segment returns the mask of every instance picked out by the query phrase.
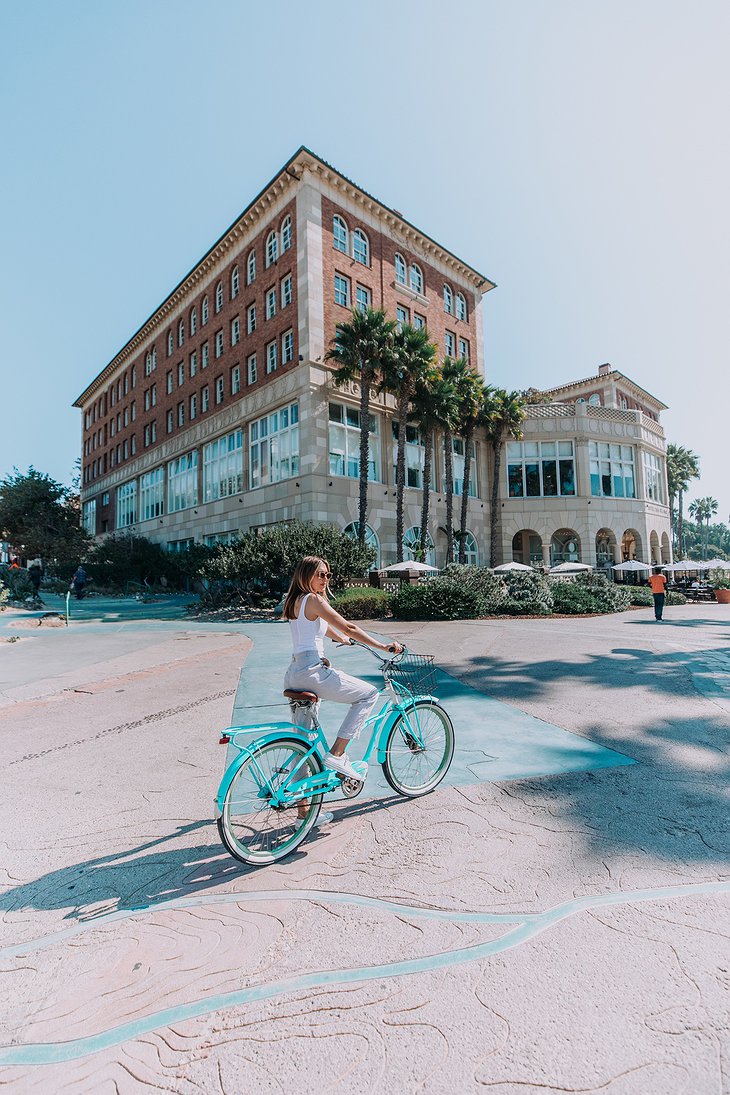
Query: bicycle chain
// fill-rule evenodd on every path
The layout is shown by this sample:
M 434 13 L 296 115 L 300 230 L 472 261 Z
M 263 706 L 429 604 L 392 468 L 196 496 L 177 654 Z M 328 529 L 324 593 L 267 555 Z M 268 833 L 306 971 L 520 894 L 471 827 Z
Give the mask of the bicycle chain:
M 185 712 L 204 704 L 234 695 L 237 690 L 233 689 L 220 692 L 200 698 L 180 706 L 163 710 L 149 715 L 144 718 L 105 729 L 88 738 L 78 739 L 60 744 L 38 752 L 27 754 L 8 763 L 8 767 L 31 760 L 38 759 L 69 748 L 94 742 L 112 734 L 118 734 L 144 726 L 149 723 L 163 720 Z

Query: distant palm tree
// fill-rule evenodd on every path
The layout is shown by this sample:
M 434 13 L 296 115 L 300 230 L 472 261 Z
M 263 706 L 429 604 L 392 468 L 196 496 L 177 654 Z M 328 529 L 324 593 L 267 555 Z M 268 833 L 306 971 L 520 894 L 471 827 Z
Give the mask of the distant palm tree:
M 699 458 L 697 454 L 683 446 L 670 443 L 667 447 L 667 476 L 670 507 L 670 520 L 672 524 L 677 554 L 679 558 L 684 558 L 683 498 L 685 493 L 688 489 L 690 481 L 700 477 Z M 677 498 L 677 508 L 676 523 L 674 516 L 674 498 Z
M 437 429 L 446 430 L 455 426 L 458 408 L 458 399 L 456 389 L 453 383 L 444 377 L 443 370 L 434 368 L 417 385 L 413 398 L 413 410 L 410 418 L 419 423 L 425 439 L 424 450 L 423 483 L 420 538 L 420 549 L 423 561 L 425 561 L 428 545 L 428 529 L 434 434 Z M 453 469 L 451 475 L 451 489 L 453 495 Z
M 522 425 L 525 415 L 525 398 L 517 391 L 508 392 L 503 389 L 497 389 L 490 392 L 485 405 L 485 415 L 487 436 L 491 443 L 493 452 L 493 475 L 490 520 L 490 566 L 495 567 L 497 556 L 497 535 L 499 479 L 502 448 L 505 436 L 519 439 L 522 435 Z
M 463 441 L 464 449 L 464 460 L 461 490 L 461 503 L 458 562 L 464 565 L 466 558 L 466 542 L 469 490 L 471 474 L 471 454 L 476 427 L 487 422 L 485 410 L 491 389 L 487 389 L 479 374 L 462 358 L 459 363 L 461 371 L 456 382 L 459 401 L 459 416 L 458 429 Z
M 394 334 L 393 353 L 383 365 L 378 386 L 380 390 L 388 391 L 396 397 L 397 446 L 396 475 L 396 546 L 398 563 L 403 560 L 404 511 L 404 493 L 406 473 L 406 452 L 408 415 L 416 388 L 429 374 L 438 348 L 430 342 L 426 327 L 418 328 L 404 323 Z
M 689 507 L 689 513 L 701 526 L 704 521 L 705 528 L 702 534 L 702 559 L 706 558 L 709 539 L 709 526 L 711 518 L 718 512 L 718 503 L 716 499 L 710 496 L 706 496 L 692 502 Z
M 455 416 L 444 421 L 442 425 L 444 436 L 445 499 L 445 522 L 447 541 L 447 549 L 446 558 L 447 564 L 452 563 L 454 556 L 453 499 L 454 493 L 453 466 L 453 447 L 454 433 L 458 429 L 459 417 L 459 385 L 464 373 L 464 359 L 456 360 L 446 357 L 443 364 L 442 373 L 445 382 L 453 388 L 456 398 L 456 411 Z
M 353 309 L 352 318 L 349 322 L 338 325 L 335 337 L 324 359 L 336 365 L 333 375 L 334 383 L 339 386 L 352 382 L 358 383 L 360 387 L 359 503 L 359 515 L 357 531 L 359 541 L 364 547 L 365 541 L 368 494 L 370 414 L 369 408 L 371 388 L 378 382 L 382 370 L 388 366 L 394 354 L 393 343 L 396 323 L 388 319 L 384 311 L 371 309 L 361 310 Z

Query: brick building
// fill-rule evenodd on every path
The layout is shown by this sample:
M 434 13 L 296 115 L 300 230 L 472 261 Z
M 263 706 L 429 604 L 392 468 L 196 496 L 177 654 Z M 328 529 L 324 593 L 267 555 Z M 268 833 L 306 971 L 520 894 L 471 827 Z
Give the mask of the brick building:
M 82 501 L 85 527 L 94 535 L 134 531 L 177 551 L 195 540 L 214 544 L 251 528 L 292 519 L 331 521 L 345 528 L 357 519 L 358 391 L 336 389 L 324 360 L 339 322 L 347 321 L 351 307 L 384 308 L 392 318 L 427 326 L 442 355 L 467 356 L 483 374 L 481 298 L 494 284 L 306 149 L 301 147 L 77 399 L 83 422 Z M 382 563 L 395 559 L 394 473 L 395 453 L 390 398 L 375 398 L 369 531 Z M 476 454 L 469 546 L 471 557 L 484 556 L 487 487 L 485 446 L 479 441 Z M 415 529 L 420 519 L 421 437 L 409 427 L 406 529 Z M 432 531 L 434 556 L 443 554 L 443 451 L 437 449 Z M 456 478 L 464 449 L 455 441 Z

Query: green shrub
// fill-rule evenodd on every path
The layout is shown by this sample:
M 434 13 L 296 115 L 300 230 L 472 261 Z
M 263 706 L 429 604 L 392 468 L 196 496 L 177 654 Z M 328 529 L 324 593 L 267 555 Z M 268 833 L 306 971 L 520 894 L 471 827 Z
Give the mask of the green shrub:
M 480 615 L 495 614 L 499 613 L 508 597 L 507 586 L 503 578 L 487 568 L 471 565 L 463 565 L 454 563 L 447 566 L 442 576 L 475 593 L 479 598 L 481 606 Z
M 648 587 L 642 586 L 626 586 L 624 587 L 629 596 L 631 605 L 644 606 L 651 606 L 653 603 L 653 596 L 651 591 Z
M 507 597 L 499 610 L 501 614 L 518 615 L 549 615 L 553 610 L 553 598 L 551 592 L 551 586 L 542 574 L 537 571 L 530 572 L 524 571 L 509 571 L 504 573 L 504 580 L 507 591 Z
M 0 586 L 0 611 L 3 611 L 7 605 L 9 597 L 9 592 L 6 586 Z
M 446 620 L 476 618 L 482 614 L 482 603 L 478 595 L 471 589 L 467 588 L 448 578 L 441 577 L 413 585 L 403 585 L 392 601 L 391 607 L 394 617 L 404 620 Z
M 631 595 L 628 590 L 606 579 L 602 574 L 580 574 L 575 579 L 565 580 L 553 580 L 551 584 L 555 612 L 568 614 L 617 612 L 625 610 L 631 602 Z
M 353 587 L 344 590 L 338 595 L 334 603 L 335 609 L 348 620 L 373 619 L 383 619 L 390 611 L 393 595 L 384 590 L 375 588 Z
M 332 588 L 341 591 L 348 579 L 361 577 L 374 562 L 375 554 L 374 549 L 361 546 L 358 541 L 331 525 L 297 522 L 275 526 L 260 533 L 247 532 L 233 544 L 220 550 L 220 554 L 201 569 L 200 575 L 208 581 L 223 580 L 230 583 L 233 594 L 260 592 L 279 597 L 286 591 L 297 563 L 305 556 L 313 555 L 328 559 L 332 573 Z
M 22 568 L 14 568 L 4 565 L 0 569 L 0 581 L 7 592 L 7 600 L 14 602 L 24 602 L 29 598 L 34 598 L 34 588 L 26 569 Z
M 668 593 L 666 597 L 666 604 L 669 606 L 677 606 L 687 604 L 687 598 L 684 594 L 674 591 Z

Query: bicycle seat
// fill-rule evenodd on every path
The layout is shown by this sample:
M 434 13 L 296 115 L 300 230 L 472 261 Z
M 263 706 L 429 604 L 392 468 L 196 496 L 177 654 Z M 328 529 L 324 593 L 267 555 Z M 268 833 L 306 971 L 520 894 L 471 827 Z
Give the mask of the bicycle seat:
M 316 703 L 318 700 L 318 696 L 314 693 L 310 691 L 301 691 L 290 689 L 285 689 L 283 693 L 285 697 L 291 700 L 302 703 Z

